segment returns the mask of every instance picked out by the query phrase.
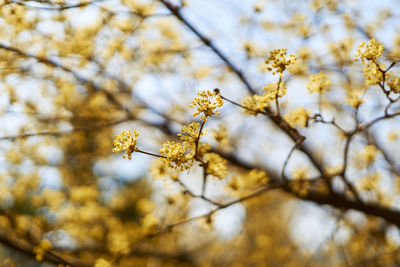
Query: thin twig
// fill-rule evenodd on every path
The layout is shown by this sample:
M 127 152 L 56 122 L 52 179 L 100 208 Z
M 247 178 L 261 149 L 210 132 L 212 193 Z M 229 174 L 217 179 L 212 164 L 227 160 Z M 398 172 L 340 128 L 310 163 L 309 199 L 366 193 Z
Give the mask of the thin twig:
M 217 48 L 215 44 L 208 38 L 202 33 L 191 23 L 182 15 L 180 11 L 180 7 L 175 5 L 169 1 L 165 0 L 159 0 L 166 8 L 170 10 L 172 14 L 186 25 L 195 35 L 219 57 L 238 77 L 243 83 L 246 87 L 249 93 L 254 94 L 255 91 L 249 81 L 246 79 L 241 70 L 238 69 L 233 63 L 221 50 Z

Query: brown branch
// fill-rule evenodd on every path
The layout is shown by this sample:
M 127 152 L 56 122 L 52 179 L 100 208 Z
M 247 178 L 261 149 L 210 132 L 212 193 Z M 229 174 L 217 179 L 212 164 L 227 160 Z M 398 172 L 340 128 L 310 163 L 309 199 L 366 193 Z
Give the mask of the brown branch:
M 206 121 L 204 120 L 203 120 L 200 127 L 198 135 L 196 138 L 195 143 L 195 153 L 194 158 L 197 158 L 198 156 L 198 149 L 199 145 L 202 132 L 203 129 Z
M 185 24 L 203 43 L 207 46 L 227 65 L 238 77 L 246 87 L 249 93 L 254 94 L 255 91 L 250 83 L 240 70 L 234 64 L 221 50 L 217 48 L 215 44 L 208 38 L 202 33 L 191 23 L 182 15 L 180 11 L 180 7 L 173 4 L 167 0 L 159 0 L 167 9 L 171 11 L 174 16 Z
M 194 193 L 190 190 L 188 189 L 187 185 L 183 183 L 179 178 L 177 181 L 184 189 L 183 193 L 186 193 L 195 198 L 200 198 L 211 204 L 215 206 L 219 207 L 223 204 L 221 204 L 213 200 L 206 197 L 202 191 L 202 194 L 200 195 L 198 195 Z
M 355 188 L 352 184 L 348 179 L 346 175 L 346 173 L 348 165 L 348 156 L 349 152 L 350 144 L 354 135 L 354 133 L 349 135 L 348 135 L 345 142 L 345 147 L 343 153 L 343 169 L 340 175 L 340 176 L 342 180 L 350 191 L 351 191 L 357 201 L 359 202 L 361 201 Z
M 345 134 L 349 134 L 349 132 L 348 132 L 341 127 L 341 126 L 337 124 L 334 118 L 333 119 L 329 121 L 325 120 L 321 114 L 319 112 L 309 119 L 316 121 L 314 122 L 319 122 L 325 124 L 331 125 L 335 127 L 336 129 Z
M 83 85 L 88 85 L 93 88 L 98 92 L 104 93 L 108 100 L 126 113 L 127 119 L 133 120 L 137 120 L 149 126 L 154 127 L 168 134 L 173 134 L 173 132 L 167 123 L 154 123 L 143 120 L 137 117 L 135 113 L 131 110 L 127 108 L 121 103 L 117 100 L 115 96 L 100 85 L 84 77 L 77 72 L 51 59 L 43 57 L 28 53 L 13 47 L 0 43 L 0 49 L 2 49 L 13 52 L 23 57 L 26 57 L 36 59 L 37 61 L 55 68 L 59 68 L 64 71 L 73 75 L 77 81 Z M 124 90 L 128 86 L 119 80 L 117 80 L 119 86 Z M 165 115 L 164 118 L 169 119 L 174 120 L 168 116 Z M 42 135 L 48 135 L 50 134 L 45 133 Z
M 246 87 L 249 93 L 254 94 L 255 91 L 243 74 L 215 45 L 192 24 L 182 15 L 180 11 L 180 7 L 176 6 L 167 0 L 159 0 L 166 8 L 170 10 L 173 15 L 181 21 L 206 45 L 211 48 L 211 49 L 220 59 L 224 61 L 227 66 L 233 70 L 233 71 L 243 83 Z M 297 130 L 292 128 L 279 116 L 274 116 L 270 109 L 266 108 L 267 113 L 269 118 L 295 142 L 293 143 L 304 142 L 304 137 Z M 323 173 L 323 169 L 322 164 L 313 154 L 308 147 L 303 144 L 302 143 L 299 147 L 300 150 L 305 153 L 311 162 L 322 175 Z M 332 191 L 332 186 L 329 180 L 326 180 L 325 183 L 329 190 Z M 303 139 L 303 142 L 298 140 Z
M 372 203 L 364 203 L 356 201 L 349 200 L 345 195 L 338 194 L 336 193 L 324 194 L 316 192 L 309 192 L 306 196 L 299 198 L 304 200 L 311 201 L 320 205 L 329 205 L 336 208 L 340 209 L 351 210 L 356 210 L 364 213 L 370 215 L 379 217 L 384 219 L 388 222 L 393 224 L 398 227 L 400 227 L 400 211 L 387 207 Z M 284 190 L 293 195 L 294 193 L 288 188 Z
M 378 141 L 375 135 L 369 132 L 364 132 L 364 133 L 368 142 L 368 143 L 373 145 L 382 153 L 383 157 L 389 165 L 390 167 L 390 171 L 397 176 L 400 176 L 400 171 L 396 165 L 396 161 L 391 156 Z
M 44 1 L 28 1 L 31 2 L 35 2 L 39 3 L 43 5 L 46 4 L 46 6 L 35 6 L 25 3 L 25 1 L 7 0 L 10 1 L 5 4 L 10 4 L 12 3 L 29 8 L 36 9 L 47 10 L 51 11 L 52 10 L 57 11 L 61 11 L 69 9 L 86 7 L 86 6 L 99 2 L 104 1 L 102 0 L 95 0 L 87 2 L 83 2 L 71 5 L 56 4 L 52 4 L 48 2 Z
M 0 137 L 0 140 L 10 140 L 21 139 L 30 137 L 35 136 L 58 136 L 67 135 L 76 132 L 85 131 L 89 131 L 95 129 L 107 127 L 111 126 L 131 120 L 133 120 L 129 118 L 125 118 L 127 119 L 123 119 L 100 124 L 89 125 L 75 128 L 71 130 L 59 131 L 46 131 L 34 133 L 28 133 L 17 135 L 6 136 Z
M 266 108 L 264 112 L 257 112 L 253 110 L 243 106 L 221 95 L 221 98 L 235 105 L 250 111 L 262 114 L 266 116 L 272 120 L 276 126 L 278 126 L 286 135 L 290 137 L 295 144 L 297 144 L 296 147 L 306 155 L 313 165 L 320 173 L 322 175 L 324 172 L 323 165 L 314 155 L 307 146 L 304 145 L 305 137 L 299 133 L 297 129 L 290 126 L 281 116 L 273 114 L 270 109 Z M 329 190 L 329 191 L 333 191 L 332 186 L 330 182 L 330 179 L 326 179 L 325 183 Z
M 204 196 L 205 194 L 206 186 L 208 178 L 208 174 L 207 169 L 208 162 L 204 163 L 206 164 L 202 164 L 203 172 L 203 178 L 202 183 L 201 196 Z
M 252 198 L 260 195 L 271 190 L 276 189 L 282 187 L 282 183 L 277 183 L 277 184 L 265 186 L 258 190 L 248 195 L 226 203 L 224 204 L 217 204 L 218 207 L 213 209 L 208 212 L 204 214 L 184 219 L 175 223 L 172 223 L 165 226 L 158 231 L 154 233 L 150 234 L 146 236 L 135 244 L 134 247 L 138 246 L 144 242 L 158 236 L 171 231 L 175 227 L 194 221 L 198 219 L 210 217 L 219 210 L 224 209 L 235 204 L 243 202 Z
M 8 51 L 13 52 L 21 56 L 35 59 L 39 62 L 57 68 L 59 68 L 64 71 L 73 75 L 77 81 L 84 85 L 90 85 L 90 87 L 95 89 L 98 92 L 103 92 L 106 96 L 109 101 L 119 107 L 126 112 L 128 117 L 132 119 L 136 118 L 131 111 L 125 107 L 115 98 L 113 94 L 109 92 L 104 88 L 92 81 L 86 78 L 77 72 L 72 69 L 57 62 L 49 58 L 39 56 L 29 53 L 23 51 L 14 47 L 4 44 L 0 43 L 0 48 Z
M 285 174 L 285 170 L 291 157 L 294 152 L 298 147 L 300 144 L 301 143 L 296 143 L 291 149 L 289 152 L 289 153 L 284 162 L 281 172 L 281 177 L 283 181 L 287 182 L 288 180 Z
M 382 218 L 400 228 L 400 211 L 392 208 L 373 203 L 367 203 L 354 201 L 349 199 L 344 195 L 338 193 L 332 192 L 327 193 L 314 191 L 309 191 L 306 196 L 300 196 L 294 192 L 293 192 L 288 183 L 286 186 L 281 187 L 284 191 L 296 197 L 301 200 L 311 201 L 317 204 L 324 205 L 329 205 L 335 208 L 349 210 L 351 209 L 360 211 L 367 215 L 377 216 Z M 256 168 L 259 168 L 259 166 L 253 166 L 250 164 L 241 160 L 232 154 L 224 154 L 223 152 L 219 152 L 221 156 L 237 166 L 244 169 L 249 170 Z M 268 173 L 271 180 L 273 184 L 279 184 L 280 177 L 264 169 Z M 319 180 L 324 180 L 329 179 L 328 175 L 327 177 L 322 177 Z M 318 180 L 313 180 L 317 182 Z
M 0 242 L 5 245 L 35 259 L 36 255 L 34 251 L 35 246 L 23 240 L 11 236 L 8 232 L 7 234 L 2 230 L 0 233 Z M 68 265 L 72 267 L 88 267 L 93 266 L 93 263 L 89 263 L 66 255 L 62 255 L 54 251 L 49 251 L 44 254 L 43 259 L 48 262 L 56 264 Z
M 377 118 L 373 119 L 373 120 L 367 123 L 360 124 L 357 129 L 357 131 L 364 131 L 364 130 L 369 128 L 378 122 L 382 120 L 383 120 L 395 117 L 400 115 L 400 112 L 396 112 L 391 114 L 386 114 Z
M 160 155 L 149 152 L 144 151 L 139 149 L 136 149 L 135 152 L 136 152 L 148 155 L 159 158 L 165 158 L 165 159 L 168 157 Z

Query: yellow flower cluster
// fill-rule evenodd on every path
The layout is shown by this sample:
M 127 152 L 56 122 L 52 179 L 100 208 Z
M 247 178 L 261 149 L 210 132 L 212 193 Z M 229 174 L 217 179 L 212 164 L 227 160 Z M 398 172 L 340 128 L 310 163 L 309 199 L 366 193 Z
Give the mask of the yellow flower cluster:
M 300 196 L 300 197 L 304 197 L 308 194 L 308 190 L 309 190 L 311 186 L 310 187 L 310 182 L 307 180 L 295 180 L 297 181 L 292 181 L 294 182 L 290 185 L 293 191 L 294 192 Z
M 259 112 L 263 112 L 265 108 L 267 108 L 269 104 L 270 101 L 274 100 L 279 97 L 283 97 L 286 93 L 287 92 L 287 88 L 285 86 L 284 82 L 276 82 L 268 84 L 264 87 L 263 86 L 264 93 L 261 95 L 253 94 L 255 95 L 245 97 L 242 103 L 246 108 L 251 109 L 249 110 L 245 110 L 245 112 L 250 114 L 252 115 L 256 115 L 258 111 Z
M 331 11 L 336 11 L 338 3 L 338 1 L 336 0 L 313 0 L 311 3 L 311 7 L 317 11 L 325 7 L 326 8 Z
M 269 98 L 264 96 L 264 95 L 259 96 L 261 95 L 253 94 L 255 95 L 246 96 L 243 100 L 242 105 L 248 109 L 243 110 L 246 113 L 252 115 L 257 115 L 258 112 L 263 112 L 266 107 L 268 107 L 268 104 L 270 100 Z
M 221 107 L 223 104 L 222 98 L 218 92 L 211 92 L 208 90 L 204 91 L 202 91 L 197 94 L 198 96 L 194 98 L 191 105 L 189 106 L 192 108 L 197 107 L 197 112 L 193 113 L 193 117 L 195 117 L 202 113 L 201 118 L 201 119 L 205 121 L 206 121 L 208 117 L 219 114 L 219 111 L 216 110 L 216 108 Z
M 331 88 L 331 82 L 326 74 L 325 74 L 321 72 L 320 73 L 311 75 L 309 81 L 306 86 L 310 94 L 311 93 L 316 92 L 322 94 L 330 90 Z
M 364 73 L 366 80 L 365 84 L 368 86 L 371 85 L 378 84 L 383 81 L 383 74 L 379 67 L 378 63 L 376 62 L 378 58 L 383 54 L 384 46 L 377 43 L 375 39 L 371 39 L 367 44 L 363 41 L 359 46 L 355 58 L 356 62 L 360 57 L 364 66 L 365 64 Z M 383 67 L 385 66 L 380 66 Z
M 365 146 L 363 151 L 358 154 L 358 155 L 363 162 L 365 162 L 366 166 L 370 166 L 373 162 L 375 162 L 377 154 L 377 148 L 373 145 L 369 145 Z
M 141 17 L 147 17 L 152 15 L 154 11 L 154 4 L 150 2 L 151 3 L 147 3 L 144 1 L 136 1 L 122 0 L 124 1 L 120 1 L 130 9 L 136 13 Z
M 367 61 L 372 61 L 374 62 L 381 56 L 384 49 L 384 46 L 377 43 L 375 39 L 371 39 L 367 45 L 365 42 L 361 42 L 361 43 L 358 48 L 355 57 L 356 62 L 360 57 L 364 65 Z
M 132 153 L 137 150 L 136 146 L 137 138 L 140 134 L 136 131 L 133 132 L 134 135 L 132 137 L 132 133 L 130 129 L 127 131 L 122 131 L 120 135 L 116 136 L 116 138 L 114 141 L 114 147 L 113 152 L 118 153 L 124 151 L 128 152 L 127 153 L 128 159 L 132 159 Z M 127 158 L 125 154 L 123 158 Z
M 69 195 L 71 202 L 76 203 L 83 203 L 92 201 L 96 201 L 99 195 L 99 191 L 95 187 L 85 186 L 80 186 L 78 187 L 71 187 L 69 194 Z
M 283 118 L 290 126 L 294 128 L 294 127 L 298 126 L 301 127 L 305 127 L 307 124 L 310 113 L 310 112 L 301 106 L 296 109 L 284 115 Z
M 288 71 L 294 75 L 298 75 L 299 76 L 303 75 L 307 75 L 309 70 L 309 68 L 305 61 L 299 60 L 295 63 L 289 66 Z
M 177 181 L 179 177 L 179 173 L 177 170 L 169 168 L 165 163 L 166 162 L 164 159 L 158 158 L 154 160 L 153 161 L 151 165 L 150 170 L 150 171 L 153 178 L 157 179 L 161 178 L 165 178 L 167 177 L 174 181 Z
M 108 236 L 108 246 L 111 253 L 115 255 L 125 255 L 129 254 L 130 250 L 130 244 L 128 240 L 126 235 L 123 234 L 123 232 L 111 232 Z
M 351 106 L 355 108 L 357 108 L 363 103 L 362 96 L 363 92 L 360 90 L 352 90 L 348 92 L 346 99 L 346 103 L 347 103 Z
M 39 261 L 43 261 L 43 258 L 46 252 L 50 250 L 52 247 L 52 243 L 47 239 L 42 239 L 44 240 L 40 241 L 39 245 L 34 248 L 34 252 L 36 255 L 36 260 Z
M 376 63 L 372 62 L 367 62 L 365 65 L 364 69 L 363 74 L 366 79 L 365 84 L 367 85 L 366 86 L 378 84 L 383 81 L 383 74 L 379 69 Z
M 295 63 L 297 59 L 296 55 L 292 54 L 289 55 L 289 58 L 287 58 L 287 49 L 275 49 L 270 52 L 270 56 L 269 57 L 265 62 L 267 64 L 267 68 L 268 72 L 273 70 L 273 74 L 280 73 L 281 76 L 284 71 L 285 71 L 286 67 L 290 65 Z
M 357 188 L 363 191 L 369 191 L 377 189 L 379 184 L 381 180 L 381 177 L 379 173 L 375 172 L 373 173 L 368 175 L 364 177 L 358 181 Z
M 275 83 L 270 83 L 266 85 L 263 89 L 265 91 L 264 95 L 271 100 L 273 100 L 278 97 L 282 97 L 286 94 L 287 90 L 287 89 L 284 82 L 273 82 Z
M 266 172 L 261 170 L 256 169 L 254 169 L 249 172 L 249 174 L 248 172 L 245 178 L 245 184 L 248 186 L 254 186 L 265 185 L 269 182 L 269 178 Z
M 300 197 L 305 197 L 307 194 L 310 187 L 310 183 L 307 179 L 309 171 L 309 167 L 298 166 L 293 172 L 292 177 L 295 181 L 291 185 L 292 190 L 297 193 Z
M 386 74 L 387 78 L 387 84 L 390 88 L 392 92 L 396 93 L 400 93 L 400 78 L 390 73 L 388 73 Z
M 352 37 L 348 37 L 336 43 L 329 44 L 329 48 L 332 55 L 333 55 L 337 62 L 341 62 L 339 63 L 341 64 L 347 61 L 351 58 L 351 52 L 353 48 L 354 43 L 354 39 Z
M 214 153 L 206 153 L 205 157 L 207 161 L 207 172 L 211 175 L 220 179 L 224 178 L 227 174 L 226 160 L 219 156 L 218 154 Z
M 293 171 L 292 178 L 297 180 L 298 179 L 307 179 L 309 171 L 309 167 L 299 166 Z
M 218 129 L 214 130 L 212 133 L 212 134 L 214 138 L 221 147 L 225 147 L 229 146 L 229 135 L 228 130 L 225 126 L 221 125 L 219 125 Z
M 141 219 L 141 222 L 142 226 L 147 233 L 154 233 L 158 228 L 159 224 L 159 220 L 154 214 L 150 213 L 145 216 L 145 217 Z
M 390 142 L 393 142 L 398 140 L 399 138 L 400 132 L 398 131 L 393 131 L 395 130 L 389 132 L 387 137 Z
M 178 143 L 171 141 L 167 141 L 169 142 L 164 143 L 162 148 L 160 150 L 161 155 L 166 158 L 163 158 L 164 162 L 170 167 L 173 168 L 178 169 L 181 171 L 189 168 L 193 165 L 193 161 L 191 156 L 189 155 L 185 155 L 186 150 L 187 152 L 188 147 L 186 144 Z
M 183 142 L 189 144 L 194 144 L 199 136 L 200 124 L 196 122 L 193 122 L 188 125 L 184 126 L 181 130 L 183 134 L 178 134 L 178 135 Z M 201 136 L 203 136 L 207 134 L 207 129 L 203 129 L 201 133 Z
M 97 260 L 96 261 L 94 267 L 111 267 L 111 263 L 106 260 L 102 258 L 101 258 Z
M 239 195 L 243 195 L 242 194 L 246 195 L 246 192 L 252 192 L 255 188 L 259 188 L 261 184 L 261 186 L 267 185 L 269 181 L 269 178 L 266 172 L 256 169 L 254 169 L 246 173 L 239 176 L 232 176 L 228 184 L 227 185 L 227 190 L 235 194 L 239 193 Z

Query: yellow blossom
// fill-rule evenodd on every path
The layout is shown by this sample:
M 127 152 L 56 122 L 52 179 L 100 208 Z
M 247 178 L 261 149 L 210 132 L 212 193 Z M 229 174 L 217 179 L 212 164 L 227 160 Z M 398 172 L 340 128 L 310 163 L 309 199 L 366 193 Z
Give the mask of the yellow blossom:
M 363 70 L 363 74 L 366 79 L 365 84 L 366 86 L 378 84 L 382 82 L 383 80 L 383 75 L 382 71 L 378 68 L 378 65 L 374 62 L 368 61 L 370 62 L 365 63 L 365 66 Z
M 208 90 L 204 91 L 202 91 L 197 94 L 198 96 L 194 98 L 191 105 L 189 106 L 192 108 L 196 107 L 197 111 L 197 112 L 193 113 L 193 117 L 195 117 L 201 114 L 201 119 L 205 121 L 206 121 L 208 117 L 219 114 L 219 111 L 216 110 L 217 108 L 222 106 L 223 102 L 221 97 L 219 93 L 215 92 L 211 92 Z
M 214 153 L 206 153 L 205 157 L 207 161 L 207 170 L 208 174 L 220 179 L 224 178 L 227 175 L 226 160 L 219 156 L 218 154 Z
M 260 49 L 257 45 L 257 44 L 251 41 L 247 40 L 245 40 L 243 44 L 243 47 L 247 55 L 247 59 L 248 58 L 254 57 L 261 53 Z
M 34 248 L 34 252 L 36 255 L 36 260 L 39 261 L 43 261 L 44 257 L 44 256 L 48 250 L 49 251 L 52 247 L 52 243 L 47 239 L 42 239 L 39 244 Z
M 248 96 L 246 96 L 243 100 L 242 105 L 248 109 L 243 110 L 245 111 L 243 112 L 253 115 L 257 115 L 258 112 L 263 112 L 265 108 L 269 107 L 268 106 L 268 102 L 271 100 L 269 98 L 263 95 L 262 96 L 255 94 L 254 95 Z
M 149 213 L 141 220 L 142 226 L 147 233 L 152 233 L 156 231 L 158 227 L 159 223 L 159 219 L 154 215 L 155 214 Z
M 154 179 L 162 178 L 166 177 L 170 175 L 170 168 L 167 168 L 169 167 L 165 165 L 163 160 L 159 158 L 155 159 L 154 159 L 151 165 L 150 170 L 152 175 Z
M 96 188 L 87 186 L 81 186 L 79 187 L 71 187 L 70 192 L 70 198 L 72 202 L 77 203 L 82 203 L 90 201 L 96 201 L 99 194 L 98 190 Z
M 254 98 L 253 95 L 248 95 L 243 99 L 242 104 L 246 109 L 243 110 L 244 113 L 252 115 L 257 115 L 256 109 L 255 108 L 257 103 Z
M 293 179 L 306 179 L 308 175 L 309 169 L 308 167 L 304 167 L 301 166 L 297 167 L 294 171 L 292 175 Z
M 289 65 L 288 71 L 293 74 L 296 75 L 304 75 L 308 74 L 309 69 L 308 65 L 304 62 L 300 60 L 298 60 L 298 61 L 290 66 Z
M 392 92 L 396 93 L 400 93 L 400 77 L 395 76 L 391 73 L 388 73 L 386 74 L 387 78 L 387 84 L 390 88 Z
M 381 179 L 381 177 L 379 173 L 375 172 L 373 173 L 368 175 L 359 180 L 356 187 L 363 191 L 369 191 L 374 190 L 378 188 L 378 185 Z
M 252 169 L 252 170 L 244 174 L 239 177 L 234 177 L 231 181 L 229 185 L 229 187 L 233 190 L 238 190 L 244 188 L 248 188 L 246 189 L 252 190 L 268 183 L 269 182 L 269 178 L 266 172 L 258 169 Z
M 111 267 L 111 263 L 106 260 L 102 258 L 101 258 L 97 260 L 96 261 L 94 267 Z
M 300 60 L 304 62 L 309 61 L 312 57 L 312 53 L 309 48 L 305 47 L 303 47 L 297 50 L 297 54 Z
M 120 135 L 116 136 L 116 138 L 114 141 L 114 147 L 113 152 L 119 153 L 118 152 L 126 151 L 127 153 L 128 159 L 132 159 L 132 153 L 137 150 L 136 146 L 137 138 L 140 134 L 136 131 L 133 132 L 134 135 L 132 137 L 132 133 L 130 129 L 127 131 L 122 131 Z M 126 158 L 126 156 L 123 157 Z
M 324 171 L 324 173 L 327 175 L 335 175 L 339 173 L 343 170 L 343 166 L 344 165 L 340 164 L 336 166 L 327 165 Z
M 274 82 L 267 85 L 263 87 L 264 93 L 261 95 L 253 94 L 255 95 L 245 97 L 242 103 L 244 107 L 248 108 L 243 112 L 253 115 L 257 115 L 258 112 L 263 112 L 265 108 L 269 107 L 269 102 L 277 98 L 282 97 L 286 94 L 287 89 L 285 86 L 284 82 Z
M 245 182 L 249 185 L 265 185 L 268 183 L 269 179 L 269 178 L 265 171 L 260 170 L 256 169 L 252 169 L 246 176 L 245 178 L 247 181 Z
M 214 138 L 218 143 L 221 147 L 225 147 L 229 146 L 229 135 L 228 130 L 225 126 L 221 125 L 219 125 L 218 129 L 214 130 L 212 133 Z
M 364 91 L 358 90 L 352 90 L 348 92 L 346 99 L 346 103 L 347 103 L 351 106 L 355 108 L 358 108 L 363 102 L 362 98 L 363 92 Z
M 141 198 L 137 201 L 136 206 L 138 211 L 144 214 L 144 213 L 148 213 L 154 210 L 155 206 L 155 204 L 150 200 L 146 198 Z
M 235 176 L 231 178 L 227 186 L 227 190 L 230 191 L 234 193 L 238 192 L 243 186 L 243 181 L 237 176 Z
M 289 58 L 287 58 L 287 49 L 275 49 L 270 52 L 270 56 L 269 57 L 265 62 L 267 65 L 267 70 L 272 71 L 273 69 L 273 74 L 280 73 L 281 76 L 284 71 L 285 71 L 286 67 L 290 65 L 295 63 L 297 59 L 296 55 L 292 54 L 289 55 Z
M 202 66 L 198 68 L 194 71 L 193 76 L 195 77 L 193 78 L 200 79 L 207 77 L 210 74 L 212 70 L 211 67 L 207 66 Z
M 201 218 L 197 221 L 199 226 L 202 231 L 209 231 L 213 229 L 213 225 L 214 219 L 212 215 L 208 215 L 210 216 L 203 217 Z
M 344 21 L 345 27 L 349 30 L 350 30 L 354 28 L 356 24 L 354 20 L 350 14 L 345 13 L 345 14 L 342 15 L 342 17 Z
M 375 62 L 382 54 L 384 49 L 384 46 L 377 43 L 375 39 L 370 39 L 367 45 L 365 42 L 361 42 L 358 48 L 355 57 L 356 62 L 360 57 L 364 65 L 367 61 L 371 61 Z
M 321 73 L 311 75 L 309 81 L 306 86 L 310 94 L 311 93 L 316 92 L 322 94 L 330 90 L 331 88 L 331 82 L 326 74 L 319 72 Z
M 375 162 L 377 154 L 377 148 L 373 145 L 369 145 L 365 146 L 363 151 L 358 154 L 358 155 L 363 162 L 365 162 L 366 166 L 370 166 L 373 162 Z
M 263 96 L 268 99 L 271 100 L 273 100 L 278 97 L 282 97 L 286 94 L 287 90 L 287 89 L 284 82 L 273 82 L 275 83 L 270 83 L 263 87 L 264 92 L 265 91 Z
M 302 197 L 306 196 L 309 188 L 310 188 L 310 184 L 307 178 L 309 170 L 309 169 L 310 168 L 306 167 L 298 166 L 294 171 L 292 175 L 293 180 L 294 180 L 292 184 L 291 185 L 292 190 L 297 193 L 300 197 Z
M 390 52 L 391 57 L 395 59 L 399 59 L 400 57 L 400 35 L 396 35 L 394 38 L 391 51 Z
M 164 143 L 162 148 L 160 150 L 161 155 L 166 158 L 163 158 L 164 161 L 169 167 L 178 169 L 182 171 L 182 170 L 190 168 L 192 166 L 193 162 L 192 158 L 188 155 L 185 154 L 188 148 L 187 145 L 181 143 L 177 143 L 172 141 L 167 141 L 169 142 Z
M 194 144 L 198 138 L 200 128 L 200 124 L 196 122 L 193 122 L 188 125 L 184 126 L 181 130 L 183 134 L 178 134 L 179 138 L 180 136 L 181 141 L 185 142 L 188 144 Z M 203 136 L 207 134 L 207 129 L 202 129 L 201 136 Z
M 354 40 L 351 36 L 342 40 L 338 43 L 335 43 L 329 44 L 329 48 L 331 53 L 340 64 L 342 64 L 350 59 L 350 55 L 354 44 Z
M 305 127 L 307 124 L 310 113 L 310 112 L 301 106 L 296 109 L 284 115 L 283 118 L 286 122 L 288 122 L 291 127 L 295 127 L 297 126 L 301 127 Z
M 397 141 L 399 138 L 399 133 L 400 135 L 399 131 L 390 131 L 388 135 L 388 140 L 391 142 Z
M 337 0 L 313 0 L 311 3 L 311 7 L 317 11 L 323 8 L 324 7 L 328 8 L 331 11 L 336 11 L 338 3 Z
M 123 232 L 111 232 L 108 237 L 108 246 L 111 253 L 118 255 L 125 255 L 129 254 L 130 250 L 129 245 L 130 247 L 130 244 L 125 233 Z

